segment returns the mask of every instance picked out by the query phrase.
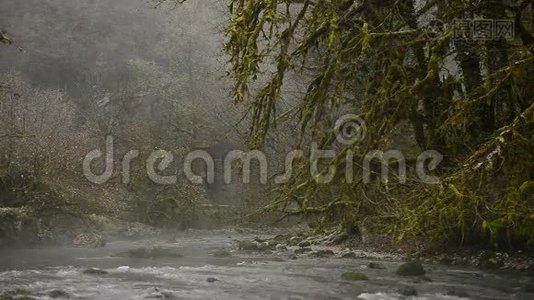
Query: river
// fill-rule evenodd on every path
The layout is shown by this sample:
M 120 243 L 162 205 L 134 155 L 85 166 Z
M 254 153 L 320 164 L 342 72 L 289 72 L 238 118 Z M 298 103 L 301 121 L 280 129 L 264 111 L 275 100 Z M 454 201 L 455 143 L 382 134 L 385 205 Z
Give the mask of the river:
M 235 251 L 234 240 L 252 239 L 255 235 L 238 233 L 231 231 L 190 231 L 179 234 L 173 241 L 157 238 L 152 239 L 112 241 L 102 248 L 90 249 L 62 247 L 53 247 L 29 249 L 0 249 L 0 290 L 5 291 L 21 288 L 30 292 L 35 299 L 51 299 L 52 291 L 64 291 L 73 299 L 388 299 L 532 299 L 533 294 L 526 293 L 524 287 L 530 279 L 506 273 L 489 273 L 474 269 L 425 264 L 427 275 L 424 279 L 398 276 L 394 271 L 402 263 L 398 258 L 376 254 L 360 255 L 368 257 L 354 258 L 315 258 L 304 254 L 292 258 L 293 249 L 278 251 L 269 254 Z M 137 259 L 117 256 L 116 254 L 139 247 L 161 247 L 177 249 L 183 254 L 183 258 Z M 370 279 L 363 281 L 348 281 L 341 279 L 341 274 L 348 271 L 363 272 Z M 404 287 L 414 287 L 418 297 L 403 297 L 397 292 Z M 232 250 L 231 257 L 215 257 L 212 253 L 222 248 Z M 83 272 L 89 268 L 96 268 L 106 271 L 106 274 L 87 274 Z M 385 268 L 373 269 L 368 267 L 369 262 L 376 262 Z

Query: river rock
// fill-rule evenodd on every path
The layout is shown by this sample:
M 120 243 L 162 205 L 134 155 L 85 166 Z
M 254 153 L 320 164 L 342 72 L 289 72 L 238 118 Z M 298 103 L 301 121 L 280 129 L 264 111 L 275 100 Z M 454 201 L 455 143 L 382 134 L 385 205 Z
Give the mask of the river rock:
M 87 269 L 82 272 L 83 274 L 92 275 L 105 275 L 109 273 L 107 271 L 95 268 L 90 268 L 88 269 Z
M 426 272 L 423 267 L 419 262 L 414 261 L 412 262 L 408 262 L 401 265 L 399 267 L 396 272 L 397 275 L 404 276 L 421 276 L 426 274 Z
M 139 247 L 141 248 L 132 249 L 127 252 L 127 256 L 131 258 L 149 258 L 150 256 L 150 251 L 147 249 L 143 247 Z
M 310 253 L 310 256 L 317 257 L 327 257 L 334 256 L 335 254 L 332 250 L 328 249 L 324 250 L 320 250 Z
M 453 259 L 446 255 L 444 255 L 438 258 L 438 262 L 444 265 L 449 266 L 453 264 Z
M 347 240 L 349 236 L 346 232 L 341 232 L 343 233 L 337 234 L 333 236 L 329 239 L 330 243 L 335 244 L 333 245 L 338 245 L 342 243 Z
M 162 291 L 158 288 L 153 288 L 148 291 L 148 295 L 143 299 L 177 299 L 172 292 L 168 291 Z
M 372 262 L 368 263 L 367 267 L 371 269 L 385 269 L 385 267 L 381 264 L 377 262 Z
M 308 241 L 303 241 L 299 243 L 298 246 L 302 248 L 311 246 L 311 243 Z
M 481 252 L 476 260 L 475 264 L 482 268 L 491 270 L 498 269 L 504 266 L 504 264 L 501 253 L 495 253 L 491 251 L 485 251 Z
M 355 252 L 351 251 L 349 252 L 343 253 L 341 256 L 341 258 L 355 259 L 357 258 L 357 254 Z
M 53 290 L 48 293 L 48 295 L 49 297 L 54 298 L 58 298 L 69 299 L 71 298 L 70 294 L 62 290 Z
M 259 244 L 251 241 L 245 240 L 243 241 L 237 241 L 238 248 L 239 250 L 250 251 L 257 251 L 261 248 L 257 245 Z
M 286 246 L 282 244 L 277 244 L 275 247 L 276 250 L 279 251 L 286 251 L 288 250 Z
M 289 244 L 292 245 L 298 245 L 303 239 L 302 237 L 298 236 L 294 236 L 289 239 Z
M 311 252 L 314 251 L 310 248 L 306 247 L 302 248 L 299 248 L 294 250 L 294 253 L 297 254 L 302 254 L 307 252 Z
M 230 257 L 232 256 L 231 253 L 223 249 L 219 249 L 212 253 L 214 254 L 211 254 L 215 257 Z
M 276 236 L 272 239 L 279 242 L 286 241 L 289 239 L 289 235 L 287 235 L 281 234 Z
M 341 278 L 344 280 L 357 281 L 368 280 L 368 278 L 365 274 L 357 272 L 346 272 L 341 275 Z
M 260 237 L 256 237 L 252 240 L 255 242 L 259 243 L 263 243 L 267 241 L 266 239 L 258 238 Z

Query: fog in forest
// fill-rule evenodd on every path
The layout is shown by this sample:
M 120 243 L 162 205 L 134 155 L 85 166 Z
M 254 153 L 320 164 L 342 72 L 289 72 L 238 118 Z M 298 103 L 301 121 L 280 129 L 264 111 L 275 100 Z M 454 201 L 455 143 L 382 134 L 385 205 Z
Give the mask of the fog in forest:
M 529 0 L 484 1 L 252 0 L 0 0 L 0 299 L 484 299 L 530 299 L 533 292 L 534 196 L 534 2 Z

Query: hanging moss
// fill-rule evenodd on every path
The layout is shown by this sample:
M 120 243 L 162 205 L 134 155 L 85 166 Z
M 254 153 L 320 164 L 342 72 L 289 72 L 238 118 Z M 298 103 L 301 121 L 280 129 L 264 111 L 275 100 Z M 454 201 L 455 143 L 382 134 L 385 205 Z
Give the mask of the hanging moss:
M 534 92 L 530 86 L 534 77 L 532 44 L 523 36 L 511 42 L 501 41 L 494 43 L 479 41 L 460 42 L 454 39 L 451 25 L 444 34 L 434 33 L 416 20 L 433 8 L 441 20 L 452 24 L 454 19 L 470 18 L 473 14 L 495 16 L 483 4 L 453 1 L 446 7 L 428 1 L 419 12 L 415 9 L 413 1 L 280 1 L 232 0 L 230 6 L 231 15 L 226 30 L 225 50 L 230 59 L 229 76 L 234 79 L 233 93 L 235 102 L 247 106 L 251 114 L 250 147 L 261 148 L 278 117 L 277 110 L 287 76 L 312 69 L 306 90 L 295 107 L 294 115 L 298 117 L 300 128 L 300 146 L 305 141 L 315 141 L 321 147 L 332 147 L 335 139 L 332 127 L 340 108 L 361 115 L 367 124 L 367 139 L 356 145 L 337 145 L 338 155 L 324 166 L 325 170 L 332 166 L 342 170 L 346 165 L 345 155 L 349 149 L 354 152 L 355 161 L 361 160 L 368 151 L 376 149 L 386 150 L 398 126 L 406 122 L 413 125 L 413 132 L 406 132 L 405 139 L 414 139 L 422 150 L 431 149 L 439 150 L 447 160 L 439 171 L 443 178 L 439 185 L 427 185 L 410 179 L 406 185 L 375 183 L 365 185 L 361 183 L 362 173 L 357 171 L 351 184 L 338 174 L 332 184 L 317 184 L 309 173 L 309 161 L 300 165 L 289 183 L 277 189 L 279 196 L 266 210 L 282 210 L 288 202 L 298 203 L 299 209 L 287 212 L 306 216 L 319 215 L 324 222 L 360 223 L 370 219 L 376 220 L 377 227 L 401 238 L 422 238 L 441 244 L 452 241 L 458 244 L 476 243 L 498 247 L 528 247 L 533 241 L 532 183 L 534 175 L 532 107 Z M 456 59 L 458 71 L 450 73 L 447 67 Z M 479 67 L 468 70 L 470 65 Z

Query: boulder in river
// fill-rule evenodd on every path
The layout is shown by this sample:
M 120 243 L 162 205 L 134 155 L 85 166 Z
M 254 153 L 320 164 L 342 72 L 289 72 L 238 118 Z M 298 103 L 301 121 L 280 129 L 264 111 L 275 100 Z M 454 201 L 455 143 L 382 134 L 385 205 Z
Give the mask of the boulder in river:
M 421 263 L 414 261 L 410 262 L 407 262 L 399 266 L 399 267 L 396 272 L 397 275 L 404 276 L 421 276 L 426 274 L 426 272 Z
M 251 241 L 245 240 L 241 241 L 237 241 L 238 248 L 239 250 L 250 251 L 258 251 L 260 248 L 257 243 Z
M 70 294 L 62 290 L 60 290 L 56 289 L 49 292 L 48 295 L 51 298 L 56 298 L 69 299 L 71 298 Z
M 211 254 L 215 257 L 220 257 L 218 258 L 226 257 L 230 257 L 232 256 L 230 252 L 226 250 L 223 249 L 219 249 L 214 252 Z
M 146 299 L 177 299 L 177 298 L 173 293 L 169 291 L 165 291 L 161 290 L 158 288 L 153 288 L 148 291 L 148 295 L 143 298 Z
M 367 266 L 368 268 L 373 269 L 385 269 L 385 267 L 381 264 L 377 262 L 369 262 Z
M 357 281 L 361 281 L 368 280 L 368 278 L 365 274 L 357 272 L 346 272 L 341 275 L 341 278 L 344 280 Z
M 90 268 L 83 271 L 83 274 L 92 275 L 105 275 L 109 273 L 107 271 L 95 268 Z

